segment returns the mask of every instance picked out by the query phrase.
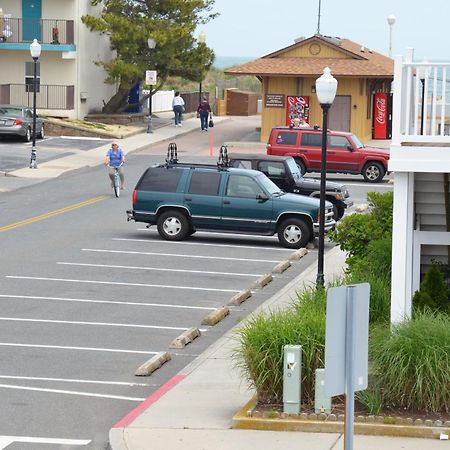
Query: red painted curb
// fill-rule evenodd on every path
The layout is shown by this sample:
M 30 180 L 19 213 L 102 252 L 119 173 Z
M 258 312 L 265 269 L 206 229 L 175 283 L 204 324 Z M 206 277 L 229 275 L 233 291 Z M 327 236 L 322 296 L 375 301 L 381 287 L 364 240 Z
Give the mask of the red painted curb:
M 175 386 L 187 376 L 185 375 L 176 375 L 169 380 L 139 405 L 118 422 L 111 428 L 124 428 L 128 426 L 141 414 L 150 406 L 154 403 L 166 393 Z

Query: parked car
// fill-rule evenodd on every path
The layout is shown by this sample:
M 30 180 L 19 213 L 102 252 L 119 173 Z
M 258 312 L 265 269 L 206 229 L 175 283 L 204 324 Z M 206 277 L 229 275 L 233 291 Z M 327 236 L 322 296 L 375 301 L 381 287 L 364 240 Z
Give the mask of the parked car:
M 356 136 L 352 133 L 328 130 L 327 137 L 327 172 L 338 173 L 361 174 L 367 182 L 380 182 L 388 171 L 389 150 L 364 146 Z M 271 129 L 267 145 L 267 155 L 274 155 L 293 156 L 302 174 L 309 172 L 321 172 L 321 164 L 322 130 L 316 127 L 312 128 L 296 128 L 282 126 Z
M 21 137 L 26 142 L 30 142 L 32 138 L 33 122 L 33 110 L 25 106 L 7 105 L 0 105 L 0 135 L 13 135 Z M 36 114 L 36 136 L 41 139 L 44 139 L 44 124 L 42 119 Z
M 228 167 L 225 159 L 219 160 L 219 165 L 211 165 L 179 163 L 176 158 L 169 158 L 167 163 L 150 167 L 143 173 L 134 190 L 132 197 L 132 209 L 127 211 L 128 220 L 155 225 L 162 239 L 177 241 L 184 238 L 198 230 L 204 230 L 265 235 L 278 235 L 279 242 L 286 248 L 302 248 L 317 235 L 319 224 L 319 199 L 283 192 L 268 178 L 262 172 Z M 335 226 L 332 204 L 327 201 L 324 218 L 326 231 Z
M 283 191 L 318 198 L 320 198 L 320 181 L 310 178 L 303 177 L 294 159 L 289 156 L 275 156 L 260 154 L 250 154 L 228 153 L 231 167 L 252 169 L 261 171 Z M 326 200 L 333 204 L 334 218 L 336 221 L 341 219 L 344 215 L 345 209 L 350 207 L 354 204 L 350 199 L 350 195 L 346 186 L 335 182 L 326 181 Z

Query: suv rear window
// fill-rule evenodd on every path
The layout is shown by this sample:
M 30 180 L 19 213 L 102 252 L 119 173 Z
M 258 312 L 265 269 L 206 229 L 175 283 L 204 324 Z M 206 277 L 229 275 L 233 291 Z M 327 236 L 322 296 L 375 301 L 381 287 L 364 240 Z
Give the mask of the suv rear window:
M 289 145 L 294 145 L 296 144 L 297 134 L 296 132 L 284 131 L 276 131 L 276 144 Z
M 193 172 L 191 178 L 188 190 L 188 192 L 192 194 L 211 195 L 218 195 L 221 176 L 220 173 L 197 172 Z
M 138 187 L 139 190 L 151 191 L 166 192 L 176 192 L 179 180 L 180 180 L 183 171 L 175 168 L 168 169 L 164 167 L 156 167 L 154 168 L 150 168 L 146 171 L 141 180 Z
M 301 138 L 301 146 L 306 146 L 321 147 L 322 139 L 322 138 L 321 134 L 317 133 L 307 133 L 303 132 Z

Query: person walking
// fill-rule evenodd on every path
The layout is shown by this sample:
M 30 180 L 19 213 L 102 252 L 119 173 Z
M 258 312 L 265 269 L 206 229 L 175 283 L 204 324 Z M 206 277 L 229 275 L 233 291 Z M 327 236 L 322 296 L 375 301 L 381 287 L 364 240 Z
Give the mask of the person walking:
M 207 131 L 208 129 L 208 122 L 209 116 L 211 112 L 211 108 L 206 96 L 203 96 L 203 97 L 197 109 L 197 112 L 199 116 L 201 123 L 201 130 L 203 131 Z
M 175 126 L 182 126 L 181 119 L 182 121 L 182 114 L 184 111 L 184 107 L 185 103 L 183 99 L 180 95 L 180 91 L 176 91 L 175 94 L 174 98 L 172 102 L 172 107 L 174 112 L 175 118 Z

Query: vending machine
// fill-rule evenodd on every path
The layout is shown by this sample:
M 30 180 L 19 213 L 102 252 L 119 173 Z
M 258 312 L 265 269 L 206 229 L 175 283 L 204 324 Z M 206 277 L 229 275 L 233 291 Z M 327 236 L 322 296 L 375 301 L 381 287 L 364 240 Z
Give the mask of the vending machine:
M 309 96 L 287 96 L 286 117 L 286 125 L 289 126 L 293 125 L 293 119 L 296 118 L 300 119 L 305 118 L 306 121 L 309 122 Z
M 373 99 L 373 139 L 391 139 L 392 135 L 392 94 L 388 93 L 375 93 Z

